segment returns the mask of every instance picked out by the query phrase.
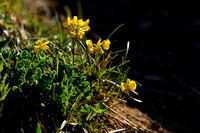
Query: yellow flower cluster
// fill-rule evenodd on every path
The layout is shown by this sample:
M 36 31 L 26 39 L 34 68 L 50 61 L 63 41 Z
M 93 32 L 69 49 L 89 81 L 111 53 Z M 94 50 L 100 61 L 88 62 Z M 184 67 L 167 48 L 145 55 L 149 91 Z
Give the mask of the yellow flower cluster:
M 101 43 L 101 39 L 96 43 L 98 44 L 94 44 L 93 45 L 92 40 L 88 39 L 90 40 L 86 40 L 87 48 L 88 48 L 88 52 L 92 54 L 95 53 L 95 55 L 99 54 L 103 54 L 104 52 L 102 49 L 103 46 L 103 49 L 108 50 L 110 47 L 110 40 L 109 39 L 103 40 Z
M 85 33 L 85 32 L 90 30 L 90 27 L 88 25 L 90 20 L 88 19 L 85 21 L 81 20 L 83 19 L 78 19 L 77 15 L 76 17 L 75 15 L 72 20 L 69 16 L 67 19 L 67 22 L 64 22 L 63 25 L 68 31 L 69 36 L 70 38 L 74 38 L 76 37 L 80 39 L 82 39 L 82 38 Z
M 135 90 L 137 86 L 136 82 L 132 80 L 128 79 L 127 78 L 126 83 L 122 82 L 121 83 L 121 88 L 122 92 L 128 93 L 130 89 L 130 91 L 135 91 Z
M 49 44 L 48 40 L 47 42 L 42 42 L 45 40 L 40 39 L 35 42 L 36 45 L 34 47 L 34 51 L 35 53 L 39 53 L 40 49 L 46 50 L 50 48 L 49 47 L 47 44 Z

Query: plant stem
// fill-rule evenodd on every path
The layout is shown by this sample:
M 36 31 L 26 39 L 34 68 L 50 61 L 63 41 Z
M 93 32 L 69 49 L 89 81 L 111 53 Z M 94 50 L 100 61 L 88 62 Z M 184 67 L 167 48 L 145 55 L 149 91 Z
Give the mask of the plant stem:
M 0 53 L 0 55 L 3 61 L 6 66 L 6 67 L 10 68 L 9 67 L 2 55 L 2 53 Z
M 87 50 L 83 43 L 78 39 L 76 39 L 79 43 L 79 45 L 80 43 L 85 52 L 87 51 Z M 91 57 L 89 53 L 87 54 L 89 57 L 95 64 L 96 66 L 96 64 L 95 60 Z
M 123 24 L 120 25 L 113 31 L 112 32 L 107 38 L 109 39 L 117 30 L 123 26 L 125 25 Z
M 54 102 L 55 98 L 55 86 L 56 86 L 54 82 L 53 85 L 53 96 L 52 97 Z
M 74 44 L 75 42 L 72 38 L 71 45 L 72 43 L 71 47 L 72 53 L 71 52 L 72 60 L 72 64 L 74 67 Z
M 57 55 L 57 70 L 56 68 L 57 73 L 56 71 L 57 77 L 58 75 L 59 63 L 59 59 Z
M 62 45 L 63 45 L 63 36 L 61 27 L 60 23 L 57 12 L 56 13 L 56 18 L 58 26 L 58 30 L 60 37 L 59 35 L 59 40 Z

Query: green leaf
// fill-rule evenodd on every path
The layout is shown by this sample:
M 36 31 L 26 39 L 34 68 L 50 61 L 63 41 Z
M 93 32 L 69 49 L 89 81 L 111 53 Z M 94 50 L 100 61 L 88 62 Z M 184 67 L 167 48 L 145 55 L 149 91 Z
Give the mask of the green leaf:
M 33 65 L 34 67 L 38 66 L 39 63 L 35 61 L 34 60 Z
M 11 37 L 6 37 L 6 39 L 5 39 L 0 42 L 0 49 L 6 48 L 5 47 L 11 39 Z
M 73 96 L 79 93 L 77 92 L 80 91 L 77 87 L 78 86 L 73 86 L 70 92 L 70 95 Z
M 1 60 L 0 65 L 0 74 L 2 72 L 3 68 L 3 62 Z
M 18 90 L 18 86 L 13 86 L 12 90 L 15 91 L 17 88 Z
M 95 114 L 93 112 L 92 110 L 88 115 L 86 119 L 87 122 L 89 120 L 90 121 L 93 117 Z
M 90 113 L 93 109 L 93 107 L 86 104 L 87 105 L 81 106 L 80 111 L 85 114 L 86 114 Z
M 90 90 L 90 84 L 87 80 L 85 83 L 84 81 L 84 89 L 85 87 L 84 91 L 86 92 Z
M 86 77 L 85 76 L 81 76 L 80 79 L 81 81 L 85 81 L 86 79 Z
M 66 88 L 64 85 L 62 88 L 62 92 L 60 96 L 61 97 L 61 101 L 62 103 L 66 102 L 67 97 L 65 96 L 67 95 Z
M 5 50 L 5 48 L 2 52 L 2 56 L 6 55 L 7 56 L 8 55 L 8 51 Z
M 51 78 L 55 78 L 56 72 L 55 70 L 51 71 L 50 69 L 49 74 L 49 75 Z
M 90 92 L 86 92 L 84 97 L 87 97 L 84 99 L 89 100 L 93 97 L 93 93 L 92 92 L 88 93 Z
M 41 126 L 39 123 L 40 122 L 37 122 L 36 129 L 36 133 L 42 133 Z
M 98 128 L 98 133 L 102 133 L 102 129 L 103 123 L 102 121 L 100 124 L 99 130 Z
M 105 105 L 104 104 L 100 102 L 100 103 L 95 104 L 94 108 L 97 114 L 100 115 L 105 111 Z
M 7 84 L 3 89 L 7 90 L 4 92 L 3 93 L 1 97 L 0 98 L 0 102 L 4 100 L 5 100 L 5 99 L 7 95 L 11 89 L 12 88 L 7 89 L 9 84 Z
M 69 68 L 70 70 L 74 70 L 75 68 L 75 66 L 71 66 L 70 64 Z
M 31 57 L 31 55 L 27 50 L 23 50 L 23 52 L 21 54 L 22 57 L 28 59 L 32 58 Z
M 40 48 L 40 52 L 39 53 L 41 57 L 45 57 L 45 55 L 42 48 L 41 50 Z
M 18 62 L 17 67 L 20 67 L 18 68 L 25 66 L 32 64 L 31 63 L 31 61 L 27 59 L 22 59 L 22 60 Z
M 20 82 L 18 84 L 22 85 L 23 84 L 26 82 L 25 78 L 28 71 L 28 69 L 24 67 L 20 68 L 19 68 L 15 75 L 13 75 L 16 81 L 16 82 Z
M 33 75 L 33 80 L 36 81 L 39 79 L 42 73 L 42 71 L 38 66 L 36 69 L 36 74 Z

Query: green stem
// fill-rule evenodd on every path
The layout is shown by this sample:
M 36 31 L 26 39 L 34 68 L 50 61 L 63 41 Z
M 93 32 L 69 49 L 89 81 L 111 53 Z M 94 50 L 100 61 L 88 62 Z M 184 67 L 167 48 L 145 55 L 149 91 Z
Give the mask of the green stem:
M 77 40 L 80 45 L 81 43 L 81 45 L 85 52 L 87 51 L 87 50 L 83 43 L 78 39 L 75 40 Z M 89 57 L 95 64 L 96 66 L 95 60 L 89 55 L 91 54 L 87 54 Z
M 56 18 L 58 26 L 59 35 L 60 35 L 59 39 L 61 44 L 63 45 L 63 36 L 61 27 L 60 23 L 57 12 L 56 13 Z
M 37 40 L 41 38 L 28 38 L 30 39 L 26 39 L 19 42 L 19 44 L 20 44 L 25 41 L 32 40 Z M 43 40 L 44 40 L 44 39 L 43 38 Z
M 78 47 L 79 53 L 81 57 L 82 64 L 84 64 L 84 60 L 83 62 L 84 58 L 83 60 L 82 49 L 82 48 L 79 44 Z
M 73 104 L 69 112 L 68 116 L 68 120 L 70 120 L 74 113 L 73 113 L 78 107 L 78 103 L 85 92 L 84 90 L 83 92 L 79 94 L 73 103 Z
M 71 42 L 72 45 L 71 46 L 72 54 L 71 52 L 72 60 L 72 64 L 74 67 L 74 45 L 75 41 L 73 39 Z
M 2 55 L 2 53 L 0 53 L 0 55 L 3 61 L 7 68 L 8 67 L 10 69 L 8 65 Z
M 59 63 L 59 59 L 57 55 L 57 70 L 56 68 L 57 72 L 56 73 L 58 77 L 58 75 Z
M 52 97 L 54 102 L 55 98 L 55 86 L 56 86 L 54 82 L 53 85 L 53 96 Z
M 117 30 L 123 26 L 125 25 L 123 24 L 119 25 L 114 31 L 110 32 L 112 33 L 106 38 L 110 39 L 110 38 Z
M 60 51 L 65 55 L 71 60 L 71 57 L 63 51 L 61 47 L 60 46 L 53 43 L 54 42 L 49 41 L 50 45 L 51 43 L 55 49 Z

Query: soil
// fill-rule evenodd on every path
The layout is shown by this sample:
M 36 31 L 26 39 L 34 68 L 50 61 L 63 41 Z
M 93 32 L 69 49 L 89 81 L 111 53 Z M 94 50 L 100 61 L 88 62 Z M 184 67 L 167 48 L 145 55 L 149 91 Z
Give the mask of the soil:
M 130 121 L 134 124 L 136 125 L 136 129 L 138 129 L 140 133 L 141 132 L 152 132 L 157 133 L 161 132 L 165 133 L 169 133 L 169 131 L 167 131 L 167 130 L 163 128 L 161 124 L 153 120 L 146 114 L 145 114 L 139 110 L 139 109 L 135 107 L 136 108 L 131 107 L 126 104 L 119 104 L 116 108 L 115 110 L 121 115 L 128 119 Z

